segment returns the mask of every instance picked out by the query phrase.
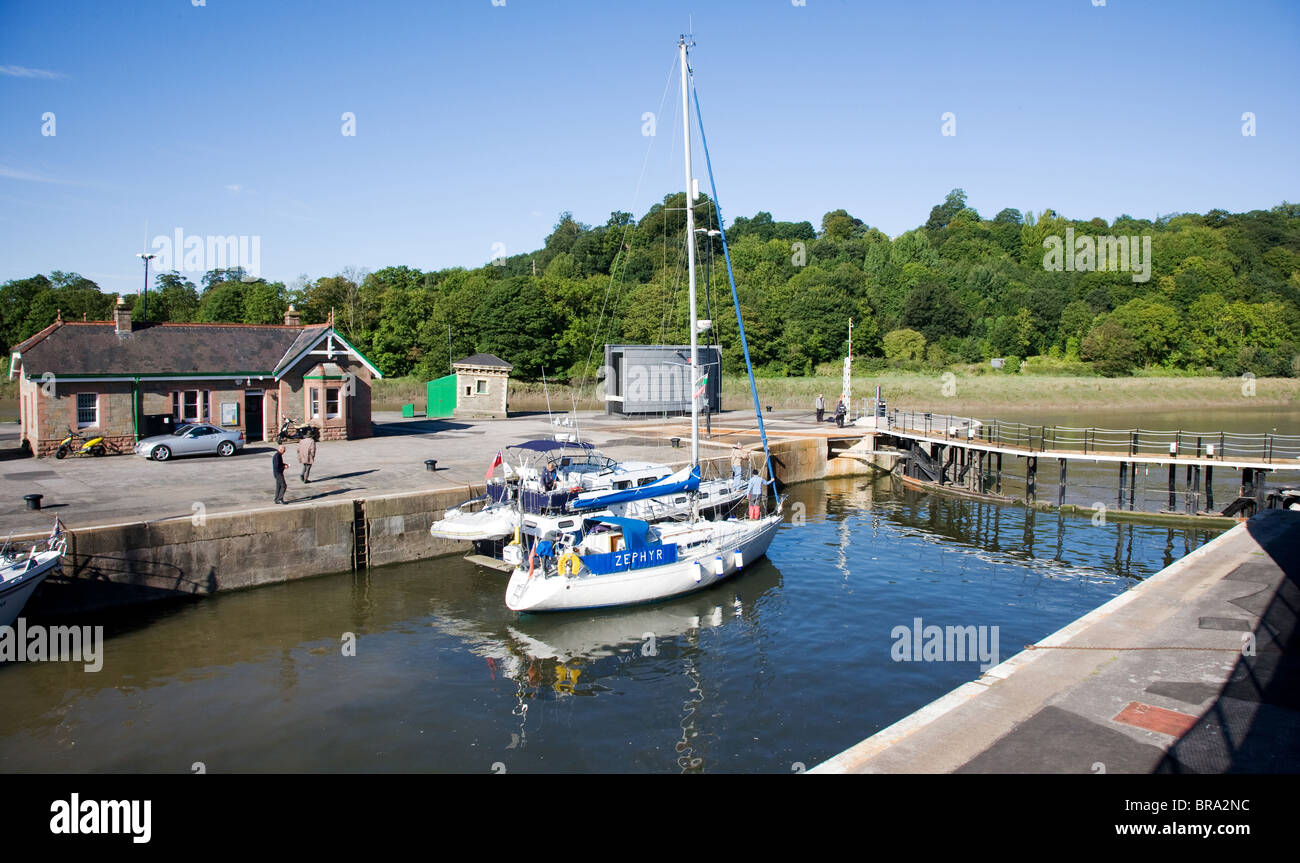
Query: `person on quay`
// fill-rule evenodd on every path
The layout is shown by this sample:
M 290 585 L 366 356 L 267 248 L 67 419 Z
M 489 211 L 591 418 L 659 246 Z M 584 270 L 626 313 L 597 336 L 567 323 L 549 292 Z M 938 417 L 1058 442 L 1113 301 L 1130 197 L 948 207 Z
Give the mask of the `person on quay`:
M 280 445 L 273 456 L 272 467 L 276 485 L 275 498 L 274 503 L 279 504 L 285 504 L 284 496 L 287 490 L 287 483 L 284 477 L 287 466 L 284 457 L 286 450 L 286 446 Z
M 824 394 L 818 393 L 815 404 L 816 414 L 816 421 L 821 424 L 824 420 L 825 406 Z
M 764 480 L 760 477 L 758 469 L 753 469 L 747 488 L 748 508 L 748 516 L 752 521 L 761 518 L 762 503 L 764 495 L 764 486 L 773 484 L 774 479 Z
M 747 459 L 740 442 L 736 442 L 733 447 L 731 457 L 732 478 L 733 482 L 741 480 L 743 476 L 743 467 Z
M 843 428 L 847 412 L 847 408 L 842 397 L 837 403 L 835 410 L 835 421 L 838 427 Z
M 316 452 L 315 434 L 309 433 L 299 443 L 297 449 L 299 462 L 301 467 L 300 478 L 303 483 L 310 483 L 310 472 L 313 465 Z

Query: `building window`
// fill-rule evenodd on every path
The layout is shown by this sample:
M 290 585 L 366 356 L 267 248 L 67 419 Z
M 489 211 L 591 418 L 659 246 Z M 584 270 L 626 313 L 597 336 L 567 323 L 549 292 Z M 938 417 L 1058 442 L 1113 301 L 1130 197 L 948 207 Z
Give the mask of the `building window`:
M 468 384 L 465 388 L 465 394 L 467 397 L 472 395 L 472 389 Z
M 476 392 L 480 395 L 486 395 L 488 392 L 488 382 L 484 379 L 476 379 Z
M 194 391 L 173 391 L 172 396 L 172 411 L 174 420 L 178 423 L 206 422 L 209 418 L 209 400 L 207 391 L 192 390 Z
M 98 425 L 98 395 L 94 393 L 77 393 L 77 420 L 79 429 Z
M 310 389 L 310 412 L 309 416 L 312 418 L 320 418 L 320 389 L 314 387 Z
M 331 387 L 326 389 L 326 419 L 339 417 L 340 413 L 339 398 L 340 388 Z

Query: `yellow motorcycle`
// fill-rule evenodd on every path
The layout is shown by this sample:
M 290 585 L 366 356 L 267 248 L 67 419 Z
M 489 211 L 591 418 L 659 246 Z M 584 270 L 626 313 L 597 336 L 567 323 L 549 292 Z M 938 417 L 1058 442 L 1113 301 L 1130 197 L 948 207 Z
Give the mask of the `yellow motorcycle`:
M 56 459 L 62 459 L 69 455 L 82 455 L 101 456 L 106 455 L 107 449 L 102 435 L 86 439 L 76 432 L 67 427 L 68 434 L 60 443 L 55 453 Z

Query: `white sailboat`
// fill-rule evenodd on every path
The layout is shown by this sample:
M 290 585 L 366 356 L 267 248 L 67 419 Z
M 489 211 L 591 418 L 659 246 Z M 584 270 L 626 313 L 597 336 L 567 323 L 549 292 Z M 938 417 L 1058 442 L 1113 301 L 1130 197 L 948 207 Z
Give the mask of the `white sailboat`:
M 0 626 L 11 626 L 18 617 L 29 598 L 49 574 L 60 566 L 61 559 L 66 550 L 66 543 L 60 521 L 56 517 L 54 528 L 50 536 L 36 544 L 26 552 L 11 552 L 7 542 L 0 552 Z
M 774 512 L 753 519 L 713 521 L 700 517 L 698 504 L 689 520 L 651 523 L 642 519 L 601 515 L 588 518 L 580 539 L 568 534 L 532 543 L 525 561 L 514 569 L 506 589 L 506 605 L 519 612 L 555 611 L 628 605 L 656 601 L 707 588 L 741 571 L 765 554 L 782 520 L 780 498 Z M 698 320 L 697 316 L 693 203 L 697 187 L 691 169 L 690 77 L 687 38 L 679 40 L 684 134 L 690 328 L 690 380 L 699 382 Z M 691 407 L 691 468 L 672 479 L 688 491 L 699 490 L 699 391 L 694 392 Z M 743 326 L 737 309 L 739 332 L 748 362 Z M 761 411 L 757 416 L 766 451 Z M 725 233 L 722 239 L 730 273 Z

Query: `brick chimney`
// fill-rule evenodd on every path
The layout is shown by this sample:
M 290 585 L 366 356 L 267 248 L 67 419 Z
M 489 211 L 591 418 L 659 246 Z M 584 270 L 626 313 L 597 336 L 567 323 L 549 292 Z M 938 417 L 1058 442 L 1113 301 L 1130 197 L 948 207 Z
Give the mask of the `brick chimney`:
M 293 304 L 291 303 L 286 312 L 284 318 L 284 325 L 295 327 L 300 326 L 300 313 L 295 309 Z
M 129 335 L 132 330 L 131 312 L 121 295 L 118 295 L 114 310 L 114 320 L 116 333 L 120 336 Z

